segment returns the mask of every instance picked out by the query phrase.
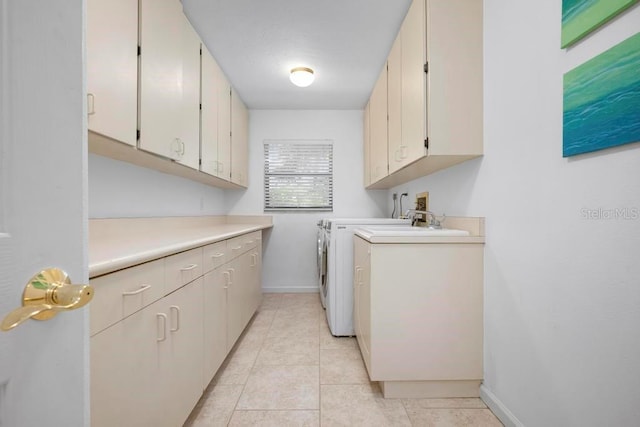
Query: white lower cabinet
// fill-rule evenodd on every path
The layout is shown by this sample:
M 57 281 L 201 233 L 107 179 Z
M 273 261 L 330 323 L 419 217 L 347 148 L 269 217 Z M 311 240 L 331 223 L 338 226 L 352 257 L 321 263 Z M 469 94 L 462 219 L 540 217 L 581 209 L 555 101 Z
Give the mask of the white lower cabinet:
M 359 237 L 354 237 L 354 324 L 357 340 L 371 381 L 379 381 L 385 397 L 479 397 L 479 386 L 483 376 L 483 243 L 372 244 Z
M 228 352 L 227 341 L 227 300 L 228 282 L 225 274 L 226 270 L 222 267 L 219 267 L 204 275 L 204 310 L 203 314 L 204 348 L 203 389 L 206 387 L 222 364 Z
M 232 255 L 226 241 L 188 251 L 93 279 L 97 292 L 91 307 L 91 321 L 111 327 L 97 327 L 90 341 L 91 373 L 91 427 L 114 426 L 160 426 L 175 427 L 183 424 L 259 305 L 261 300 L 260 267 L 261 250 L 255 244 L 244 247 L 239 253 Z M 113 292 L 104 292 L 111 286 L 118 286 L 117 294 L 124 292 L 120 309 L 114 306 Z M 165 293 L 156 300 L 139 298 L 155 289 L 165 289 Z M 132 313 L 127 298 L 134 297 L 145 303 Z M 105 310 L 100 307 L 103 302 L 109 304 L 109 322 L 105 321 Z M 259 241 L 261 231 L 245 235 L 253 241 Z M 218 262 L 222 257 L 228 261 L 224 265 Z M 234 237 L 234 248 L 241 241 Z
M 203 309 L 202 305 L 203 279 L 200 278 L 91 338 L 91 425 L 95 427 L 123 425 L 134 426 L 181 426 L 202 394 L 203 325 L 202 321 Z
M 134 427 L 159 426 L 163 425 L 164 412 L 157 409 L 162 406 L 161 392 L 166 382 L 161 363 L 162 356 L 159 349 L 165 323 L 167 319 L 160 316 L 164 302 L 160 300 L 94 336 L 90 339 L 91 381 L 90 397 L 91 401 L 91 426 L 96 427 L 129 426 Z
M 227 312 L 227 345 L 229 351 L 231 349 L 252 317 L 261 301 L 261 287 L 259 277 L 256 273 L 259 263 L 256 249 L 243 254 L 227 265 L 226 272 L 223 272 L 227 281 L 227 301 L 228 305 Z
M 179 289 L 165 298 L 165 304 L 164 308 L 167 315 L 167 325 L 166 333 L 167 339 L 159 343 L 162 352 L 164 365 L 162 370 L 167 372 L 168 381 L 163 389 L 163 400 L 160 404 L 164 411 L 163 424 L 169 426 L 178 426 L 183 425 L 191 411 L 202 395 L 203 385 L 203 278 L 201 277 L 193 282 Z

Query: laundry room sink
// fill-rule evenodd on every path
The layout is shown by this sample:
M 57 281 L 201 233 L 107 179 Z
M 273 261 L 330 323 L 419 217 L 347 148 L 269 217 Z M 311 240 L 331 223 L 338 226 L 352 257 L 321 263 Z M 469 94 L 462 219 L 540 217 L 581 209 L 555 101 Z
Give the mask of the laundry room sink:
M 360 229 L 374 236 L 387 237 L 395 236 L 400 237 L 426 237 L 431 236 L 435 237 L 456 236 L 469 236 L 469 232 L 465 230 L 449 229 L 444 228 L 442 229 L 438 229 L 415 226 L 397 226 L 393 227 L 377 226 L 372 226 L 368 227 L 363 227 Z

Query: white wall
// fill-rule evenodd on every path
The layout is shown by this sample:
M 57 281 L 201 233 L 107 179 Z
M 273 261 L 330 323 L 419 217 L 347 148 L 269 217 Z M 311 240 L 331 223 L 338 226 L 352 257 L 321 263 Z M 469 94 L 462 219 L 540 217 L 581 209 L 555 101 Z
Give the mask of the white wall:
M 251 110 L 250 114 L 249 173 L 249 189 L 241 192 L 226 191 L 226 200 L 230 214 L 251 214 L 262 213 L 264 208 L 263 185 L 264 162 L 263 141 L 267 139 L 330 139 L 334 141 L 334 212 L 310 213 L 273 213 L 274 228 L 267 234 L 263 263 L 263 290 L 268 291 L 316 291 L 316 223 L 321 217 L 384 217 L 386 191 L 364 191 L 362 152 L 363 148 L 362 121 L 362 111 L 341 110 L 333 111 Z
M 145 217 L 225 215 L 228 209 L 225 204 L 223 190 L 196 182 L 92 154 L 89 154 L 89 218 Z
M 566 159 L 562 158 L 562 74 L 640 30 L 640 7 L 637 6 L 567 52 L 560 49 L 561 2 L 548 0 L 540 2 L 485 0 L 485 157 L 393 189 L 388 193 L 408 191 L 412 201 L 416 192 L 429 191 L 432 211 L 454 215 L 486 216 L 485 279 L 485 392 L 525 426 L 574 426 L 637 425 L 640 417 L 640 264 L 638 260 L 640 232 L 640 143 Z M 633 219 L 586 219 L 584 209 L 625 209 Z

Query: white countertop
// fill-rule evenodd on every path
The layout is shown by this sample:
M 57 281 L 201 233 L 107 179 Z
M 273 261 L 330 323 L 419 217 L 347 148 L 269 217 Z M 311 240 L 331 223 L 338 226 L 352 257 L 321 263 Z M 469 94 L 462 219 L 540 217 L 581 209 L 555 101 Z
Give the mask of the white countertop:
M 272 228 L 271 216 L 240 217 L 242 216 L 218 217 L 204 217 L 139 218 L 107 219 L 89 219 L 89 276 L 92 278 L 177 253 L 255 231 Z
M 446 219 L 447 223 L 445 230 L 430 230 L 420 227 L 397 227 L 364 226 L 355 230 L 354 234 L 372 243 L 395 244 L 458 244 L 462 243 L 481 244 L 485 242 L 484 231 L 484 218 L 470 218 L 457 217 Z

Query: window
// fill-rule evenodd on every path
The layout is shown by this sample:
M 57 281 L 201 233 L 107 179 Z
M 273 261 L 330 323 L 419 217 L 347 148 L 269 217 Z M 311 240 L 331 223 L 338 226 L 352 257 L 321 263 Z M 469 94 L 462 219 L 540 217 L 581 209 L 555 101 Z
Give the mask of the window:
M 265 175 L 264 179 L 265 203 L 265 210 L 316 210 L 331 211 L 333 206 L 333 142 L 329 140 L 264 140 Z

